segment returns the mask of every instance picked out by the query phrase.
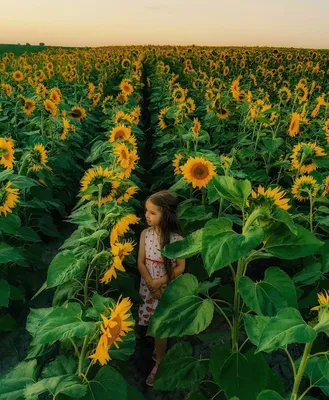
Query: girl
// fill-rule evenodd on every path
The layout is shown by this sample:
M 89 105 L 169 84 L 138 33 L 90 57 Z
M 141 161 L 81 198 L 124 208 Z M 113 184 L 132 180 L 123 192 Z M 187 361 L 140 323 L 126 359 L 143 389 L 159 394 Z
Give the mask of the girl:
M 150 318 L 153 314 L 155 309 L 162 294 L 168 283 L 184 272 L 185 268 L 185 259 L 170 260 L 160 254 L 160 250 L 168 243 L 184 239 L 181 235 L 176 215 L 178 200 L 173 194 L 167 191 L 160 191 L 148 197 L 145 204 L 145 216 L 149 227 L 141 232 L 138 257 L 138 268 L 141 275 L 140 294 L 144 302 L 139 308 L 139 325 L 148 325 Z M 156 363 L 146 381 L 146 385 L 153 386 L 153 382 L 158 366 L 166 353 L 167 339 L 155 338 L 155 349 Z

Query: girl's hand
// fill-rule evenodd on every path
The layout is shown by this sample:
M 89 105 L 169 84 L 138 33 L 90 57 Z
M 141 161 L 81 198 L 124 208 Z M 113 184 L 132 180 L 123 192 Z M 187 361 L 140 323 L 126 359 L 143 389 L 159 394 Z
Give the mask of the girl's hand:
M 146 281 L 146 283 L 149 289 L 152 293 L 160 289 L 163 284 L 161 280 L 159 279 L 154 279 Z
M 159 300 L 161 298 L 162 294 L 161 290 L 160 289 L 156 290 L 156 291 L 152 293 L 152 297 Z

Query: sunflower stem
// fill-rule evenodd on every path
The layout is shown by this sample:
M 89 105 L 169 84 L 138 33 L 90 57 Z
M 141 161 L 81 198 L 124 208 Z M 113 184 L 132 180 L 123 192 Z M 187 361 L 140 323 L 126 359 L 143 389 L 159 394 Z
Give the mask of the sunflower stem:
M 239 350 L 239 342 L 238 344 L 239 338 L 238 339 L 239 334 L 240 314 L 240 296 L 238 292 L 238 283 L 244 269 L 244 263 L 242 258 L 238 260 L 238 265 L 234 281 L 235 290 L 234 295 L 233 320 L 233 324 L 231 333 L 232 333 L 231 339 L 232 343 L 232 352 L 238 352 Z
M 309 218 L 310 230 L 313 234 L 313 200 L 312 193 L 308 190 L 309 197 L 310 203 L 310 209 Z
M 78 375 L 81 376 L 83 372 L 83 363 L 86 353 L 89 342 L 89 335 L 85 336 L 82 349 L 80 354 L 78 368 Z
M 313 344 L 313 340 L 312 342 L 306 344 L 304 350 L 304 351 L 300 365 L 295 379 L 294 382 L 293 388 L 290 400 L 297 400 L 298 398 L 298 392 L 302 377 L 303 377 L 306 366 L 309 359 L 310 352 Z

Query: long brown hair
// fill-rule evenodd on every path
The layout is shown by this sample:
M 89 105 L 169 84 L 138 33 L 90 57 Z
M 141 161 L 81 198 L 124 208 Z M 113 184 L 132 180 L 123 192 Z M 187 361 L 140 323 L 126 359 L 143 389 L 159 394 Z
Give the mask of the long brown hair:
M 167 191 L 159 191 L 149 196 L 146 200 L 148 200 L 161 209 L 162 215 L 159 227 L 161 232 L 160 245 L 162 250 L 170 241 L 170 233 L 176 233 L 181 235 L 181 231 L 177 217 L 176 212 L 179 201 L 174 193 Z M 170 282 L 172 279 L 172 265 L 171 260 L 164 256 L 162 256 L 164 261 L 164 265 Z

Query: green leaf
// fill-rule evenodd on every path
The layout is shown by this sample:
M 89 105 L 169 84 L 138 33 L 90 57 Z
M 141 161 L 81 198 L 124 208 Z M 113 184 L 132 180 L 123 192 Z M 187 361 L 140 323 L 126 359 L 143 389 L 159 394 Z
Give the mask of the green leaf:
M 257 400 L 285 400 L 281 395 L 276 392 L 275 392 L 272 390 L 264 390 L 257 396 Z
M 40 242 L 42 241 L 40 237 L 34 229 L 30 227 L 24 227 L 26 226 L 22 227 L 21 227 L 16 234 L 20 239 L 31 242 Z
M 292 234 L 289 229 L 280 227 L 271 233 L 268 239 L 265 243 L 265 250 L 273 256 L 283 259 L 292 260 L 311 255 L 317 252 L 324 242 L 318 240 L 314 234 L 300 225 L 296 224 L 297 230 L 297 235 Z
M 0 219 L 0 231 L 1 231 L 8 234 L 15 234 L 19 228 L 21 224 L 21 220 L 20 220 L 19 216 L 13 214 L 9 214 L 6 216 L 1 216 Z
M 310 379 L 310 384 L 314 386 L 318 387 L 322 390 L 325 395 L 329 396 L 329 359 L 327 355 L 323 357 L 315 357 L 309 360 L 307 363 L 304 374 L 306 376 Z
M 56 255 L 52 261 L 49 267 L 47 277 L 47 288 L 55 287 L 64 283 L 70 280 L 74 277 L 79 276 L 85 269 L 88 263 L 84 260 L 78 260 L 75 255 L 73 251 L 69 250 L 64 250 Z
M 308 343 L 314 340 L 316 336 L 316 331 L 308 325 L 303 319 L 299 311 L 293 308 L 287 308 L 280 311 L 276 316 L 271 318 L 268 322 L 262 333 L 256 353 L 261 351 L 270 352 L 283 347 L 291 343 Z
M 60 307 L 55 309 L 44 318 L 38 329 L 32 342 L 32 345 L 52 343 L 56 341 L 74 337 L 83 337 L 93 332 L 96 327 L 94 323 L 82 321 L 81 317 L 82 313 L 81 306 L 77 303 L 70 303 L 65 307 Z
M 170 258 L 170 259 L 189 258 L 201 252 L 202 248 L 202 241 L 203 229 L 199 229 L 186 237 L 182 240 L 177 241 L 173 243 L 167 244 L 161 252 L 164 256 Z
M 245 330 L 250 340 L 254 345 L 258 346 L 259 344 L 260 339 L 265 328 L 270 319 L 270 317 L 259 316 L 255 315 L 244 314 L 243 317 Z
M 6 280 L 1 279 L 0 282 L 0 307 L 8 307 L 9 303 L 10 293 L 10 286 Z
M 222 345 L 218 345 L 213 348 L 210 360 L 210 368 L 214 379 L 224 391 L 226 396 L 229 398 L 236 396 L 241 400 L 254 400 L 260 391 L 264 390 L 266 386 L 268 371 L 267 363 L 261 354 L 253 354 L 253 349 L 251 349 L 245 354 L 239 353 L 232 353 L 228 347 Z
M 299 282 L 305 284 L 311 284 L 321 279 L 325 279 L 322 271 L 322 267 L 321 263 L 314 263 L 309 265 L 308 265 L 300 271 L 293 277 L 293 281 L 297 283 Z
M 158 305 L 155 310 L 148 329 L 148 334 L 152 336 L 162 338 L 176 336 L 190 335 L 197 334 L 206 329 L 209 325 L 213 316 L 214 306 L 212 301 L 208 299 L 203 299 L 197 295 L 198 291 L 198 281 L 193 275 L 185 273 L 181 275 L 168 285 L 161 298 Z
M 24 391 L 26 387 L 34 383 L 36 379 L 37 365 L 36 360 L 25 362 L 21 362 L 7 373 L 0 377 L 0 400 L 20 400 L 24 398 Z
M 293 307 L 297 308 L 297 296 L 295 287 L 290 277 L 285 272 L 278 268 L 272 267 L 266 270 L 264 280 L 257 283 L 255 283 L 249 278 L 245 276 L 239 279 L 239 291 L 244 301 L 250 309 L 260 315 L 273 316 L 281 309 L 288 307 Z
M 325 273 L 329 272 L 329 240 L 327 240 L 324 245 L 321 249 L 321 255 L 322 271 Z
M 115 300 L 109 297 L 106 297 L 99 295 L 96 291 L 93 296 L 91 301 L 94 308 L 97 312 L 99 314 L 103 313 L 109 309 L 109 308 L 113 308 L 113 307 L 115 304 Z
M 92 234 L 85 237 L 80 238 L 79 241 L 80 242 L 84 244 L 88 244 L 88 245 L 92 246 L 96 245 L 97 242 L 109 236 L 109 232 L 106 230 L 101 230 L 97 231 Z
M 142 394 L 134 387 L 130 385 L 127 385 L 127 398 L 124 400 L 144 400 L 144 398 Z
M 32 309 L 31 310 L 27 318 L 26 326 L 26 330 L 33 336 L 38 332 L 39 328 L 43 321 L 54 309 L 52 307 L 48 308 L 44 308 Z
M 198 293 L 205 294 L 207 295 L 210 289 L 220 284 L 220 278 L 215 278 L 212 282 L 210 281 L 199 282 Z
M 273 153 L 274 152 L 284 143 L 284 140 L 280 137 L 278 138 L 262 138 L 262 142 L 269 152 L 269 153 Z
M 208 222 L 203 229 L 202 246 L 202 256 L 204 263 L 206 269 L 210 275 L 217 270 L 227 266 L 242 257 L 246 255 L 260 244 L 263 238 L 263 230 L 259 227 L 252 227 L 243 234 L 238 234 L 232 230 L 232 221 L 227 218 L 221 218 L 219 219 L 213 219 Z
M 212 188 L 217 192 L 220 197 L 225 199 L 229 201 L 237 206 L 241 209 L 244 209 L 246 201 L 251 192 L 251 183 L 247 180 L 242 181 L 228 176 L 214 176 L 211 181 Z M 211 196 L 213 200 L 215 196 Z
M 42 186 L 39 182 L 26 176 L 20 175 L 16 175 L 16 176 L 12 178 L 12 180 L 13 186 L 19 189 L 26 189 L 30 188 L 34 186 Z
M 160 364 L 154 381 L 154 388 L 158 390 L 166 390 L 187 389 L 193 386 L 197 382 L 203 379 L 206 373 L 206 368 L 205 363 L 200 361 L 192 355 L 192 346 L 188 343 L 182 342 L 176 344 L 169 350 Z
M 13 247 L 3 242 L 4 243 L 0 243 L 0 264 L 4 264 L 10 262 L 14 262 L 18 263 L 19 262 L 24 261 L 24 259 L 20 253 L 18 248 Z
M 292 234 L 297 235 L 298 231 L 296 226 L 292 218 L 288 212 L 279 207 L 274 207 L 274 209 L 271 215 L 272 219 L 276 221 L 280 222 L 286 225 L 291 232 Z
M 108 365 L 100 369 L 94 379 L 88 382 L 88 387 L 87 394 L 81 399 L 84 400 L 126 400 L 127 392 L 127 385 L 123 377 L 112 367 Z

